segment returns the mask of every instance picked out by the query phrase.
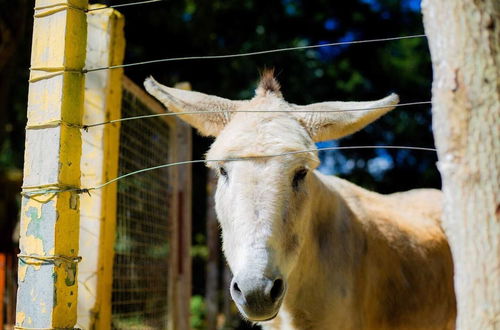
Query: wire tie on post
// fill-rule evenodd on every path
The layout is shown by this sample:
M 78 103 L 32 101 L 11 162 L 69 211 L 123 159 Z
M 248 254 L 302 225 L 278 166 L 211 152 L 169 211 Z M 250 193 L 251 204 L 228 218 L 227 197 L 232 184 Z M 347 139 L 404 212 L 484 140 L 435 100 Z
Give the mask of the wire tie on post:
M 51 121 L 34 125 L 28 125 L 24 128 L 27 130 L 32 129 L 37 129 L 54 128 L 63 125 L 70 128 L 76 128 L 80 129 L 83 128 L 82 125 L 73 123 L 69 123 L 61 120 L 53 120 L 55 121 Z
M 30 71 L 38 71 L 45 72 L 48 74 L 37 76 L 39 77 L 30 78 L 28 82 L 31 83 L 37 82 L 45 79 L 49 79 L 58 76 L 62 75 L 65 73 L 70 73 L 85 74 L 84 70 L 75 70 L 67 69 L 64 67 L 32 67 L 31 66 Z
M 92 197 L 90 191 L 93 188 L 79 188 L 81 189 L 77 189 L 76 192 L 78 194 L 80 194 L 87 193 L 89 197 Z
M 78 10 L 86 11 L 87 9 L 79 7 L 67 2 L 58 2 L 60 3 L 50 4 L 52 5 L 39 6 L 34 8 L 35 11 L 39 10 L 55 8 L 56 7 L 65 7 L 73 9 Z
M 53 255 L 44 256 L 38 255 L 32 255 L 18 254 L 17 256 L 23 263 L 28 264 L 34 265 L 43 264 L 49 264 L 51 263 L 57 266 L 61 265 L 63 263 L 71 263 L 76 264 L 82 261 L 82 256 L 75 256 Z
M 58 12 L 70 9 L 77 10 L 85 13 L 87 10 L 86 8 L 82 8 L 66 2 L 58 2 L 60 3 L 55 3 L 50 5 L 35 7 L 34 9 L 35 13 L 36 11 L 47 10 L 41 13 L 37 13 L 33 16 L 36 18 L 40 18 L 44 17 L 49 16 Z
M 43 328 L 35 327 L 31 328 L 20 326 L 14 326 L 14 328 L 12 329 L 19 330 L 82 330 L 79 328 Z
M 94 188 L 82 188 L 71 186 L 60 186 L 52 184 L 47 185 L 35 186 L 26 187 L 22 187 L 23 191 L 21 193 L 22 196 L 27 198 L 32 199 L 40 203 L 47 203 L 50 201 L 58 194 L 66 192 L 75 192 L 76 194 L 87 193 L 90 195 L 89 189 L 90 191 Z M 52 195 L 44 200 L 37 199 L 36 197 L 42 196 L 50 194 Z
M 117 8 L 124 7 L 139 5 L 147 4 L 151 3 L 160 2 L 166 1 L 164 0 L 143 0 L 145 1 L 140 1 L 136 2 L 121 4 L 106 6 L 95 8 L 88 9 L 85 11 L 90 12 L 101 10 Z

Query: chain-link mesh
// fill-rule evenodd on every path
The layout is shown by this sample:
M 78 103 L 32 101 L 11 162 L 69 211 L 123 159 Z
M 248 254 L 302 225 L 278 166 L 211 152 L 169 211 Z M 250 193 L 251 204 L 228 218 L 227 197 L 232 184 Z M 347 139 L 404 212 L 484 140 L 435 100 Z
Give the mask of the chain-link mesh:
M 118 196 L 115 253 L 113 272 L 112 311 L 113 329 L 164 329 L 167 321 L 169 240 L 169 189 L 168 169 L 159 169 L 123 179 L 118 182 Z M 121 124 L 119 155 L 119 175 L 168 162 L 169 136 L 169 126 L 160 118 L 152 118 L 135 121 L 126 121 Z M 125 88 L 123 92 L 122 117 L 126 117 L 150 114 L 151 112 L 143 102 Z

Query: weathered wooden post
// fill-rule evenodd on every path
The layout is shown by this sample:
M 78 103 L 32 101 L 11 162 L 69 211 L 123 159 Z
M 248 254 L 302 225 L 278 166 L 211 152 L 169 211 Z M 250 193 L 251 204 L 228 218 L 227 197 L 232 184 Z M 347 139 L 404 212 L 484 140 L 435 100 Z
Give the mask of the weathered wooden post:
M 183 166 L 178 168 L 176 174 L 176 195 L 174 199 L 177 204 L 175 208 L 177 215 L 172 218 L 177 220 L 172 225 L 173 237 L 175 237 L 172 243 L 176 246 L 171 250 L 171 286 L 172 302 L 176 305 L 171 307 L 168 324 L 168 329 L 177 330 L 185 330 L 190 329 L 189 319 L 190 309 L 189 303 L 191 296 L 191 282 L 192 278 L 191 269 L 191 241 L 192 223 L 191 214 L 192 204 L 191 202 L 192 188 L 191 166 Z M 176 121 L 176 142 L 177 144 L 176 159 L 192 159 L 192 139 L 190 126 L 177 118 Z M 191 90 L 191 85 L 188 83 L 179 83 L 174 86 L 181 89 Z
M 439 159 L 438 167 L 443 180 L 444 206 L 443 225 L 449 240 L 455 265 L 455 286 L 458 312 L 457 329 L 499 329 L 500 325 L 500 87 L 500 2 L 496 0 L 472 1 L 442 0 L 425 0 L 422 4 L 425 28 L 432 57 L 434 75 L 433 88 L 433 128 Z
M 215 212 L 215 192 L 217 185 L 217 178 L 213 170 L 207 173 L 208 180 L 207 185 L 207 198 L 206 207 L 207 211 L 206 230 L 207 239 L 208 255 L 206 266 L 206 279 L 205 294 L 206 316 L 206 324 L 207 330 L 213 330 L 217 329 L 217 319 L 219 312 L 219 258 L 221 253 L 220 248 L 220 231 L 216 213 Z M 224 290 L 228 288 L 223 288 Z
M 85 63 L 87 22 L 86 17 L 87 0 L 36 0 L 35 9 L 28 107 L 28 121 L 26 131 L 25 156 L 20 238 L 19 282 L 16 321 L 17 329 L 64 328 L 73 328 L 76 322 L 77 310 L 77 274 L 79 231 L 79 194 L 72 189 L 80 188 L 81 126 L 83 108 L 85 75 L 81 72 Z

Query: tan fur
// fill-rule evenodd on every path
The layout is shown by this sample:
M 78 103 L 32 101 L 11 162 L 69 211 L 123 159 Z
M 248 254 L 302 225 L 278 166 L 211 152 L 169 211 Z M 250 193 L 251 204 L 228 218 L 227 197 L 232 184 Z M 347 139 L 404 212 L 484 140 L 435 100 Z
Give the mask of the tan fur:
M 385 195 L 370 192 L 339 178 L 323 175 L 313 169 L 319 164 L 315 153 L 310 152 L 270 158 L 209 163 L 219 173 L 223 166 L 225 175 L 219 179 L 216 195 L 216 209 L 223 233 L 223 247 L 226 258 L 235 276 L 283 276 L 287 290 L 274 320 L 260 323 L 266 329 L 453 329 L 456 312 L 453 284 L 453 266 L 450 251 L 439 221 L 441 214 L 441 192 L 428 189 Z M 304 106 L 289 104 L 277 93 L 272 81 L 262 82 L 256 97 L 248 101 L 230 101 L 231 109 L 246 110 L 306 110 L 306 113 L 233 113 L 224 118 L 225 122 L 201 122 L 196 119 L 187 120 L 204 134 L 218 136 L 207 155 L 207 159 L 225 159 L 237 157 L 260 156 L 314 148 L 314 141 L 349 134 L 363 127 L 390 110 L 397 101 L 397 95 L 373 102 L 327 102 Z M 177 106 L 182 103 L 190 104 L 189 94 L 183 94 L 183 99 L 172 101 L 171 96 L 161 99 L 173 111 L 184 111 Z M 377 111 L 337 113 L 330 110 L 367 107 L 371 105 L 381 106 Z M 304 168 L 310 170 L 298 187 L 291 186 L 296 172 Z M 151 84 L 148 89 L 167 91 L 166 87 Z M 209 112 L 210 96 L 203 96 L 204 104 Z M 320 113 L 311 111 L 327 109 L 331 112 Z M 220 98 L 215 98 L 215 107 L 220 106 Z
M 311 203 L 312 212 L 305 221 L 309 223 L 306 240 L 297 263 L 300 267 L 289 277 L 290 285 L 283 308 L 288 309 L 293 316 L 289 322 L 289 329 L 453 329 L 456 312 L 453 284 L 453 266 L 449 247 L 439 223 L 441 212 L 441 193 L 436 190 L 420 190 L 386 196 L 367 191 L 338 178 L 330 177 L 315 173 L 309 184 L 308 194 L 319 197 Z M 268 324 L 264 329 L 288 329 Z

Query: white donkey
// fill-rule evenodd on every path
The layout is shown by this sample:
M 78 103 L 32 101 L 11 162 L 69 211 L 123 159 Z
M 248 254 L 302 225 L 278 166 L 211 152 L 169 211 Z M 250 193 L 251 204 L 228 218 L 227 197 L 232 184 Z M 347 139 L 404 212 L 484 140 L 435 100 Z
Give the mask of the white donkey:
M 314 142 L 343 137 L 357 131 L 389 111 L 399 102 L 395 94 L 374 102 L 327 102 L 301 106 L 288 103 L 283 99 L 278 83 L 270 72 L 265 72 L 252 100 L 234 101 L 201 93 L 168 88 L 150 78 L 145 81 L 146 90 L 174 112 L 203 112 L 203 114 L 187 114 L 179 116 L 204 135 L 217 137 L 206 157 L 219 160 L 250 157 L 250 160 L 208 163 L 219 175 L 216 197 L 216 211 L 222 228 L 224 253 L 234 275 L 230 290 L 233 300 L 244 317 L 269 329 L 453 329 L 456 310 L 453 282 L 453 265 L 449 247 L 440 225 L 441 207 L 441 192 L 429 188 L 387 195 L 371 192 L 336 177 L 324 175 L 314 170 L 319 165 L 315 152 L 289 154 L 285 156 L 260 158 L 264 156 L 316 148 Z M 380 107 L 371 111 L 339 112 L 341 110 Z M 239 112 L 250 111 L 264 111 L 259 113 Z

